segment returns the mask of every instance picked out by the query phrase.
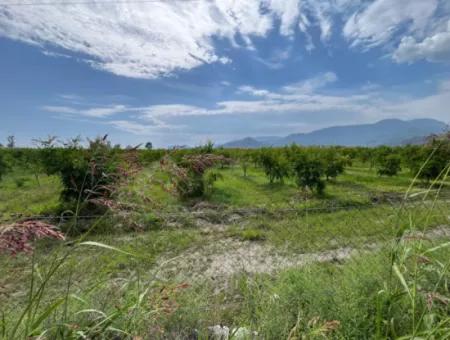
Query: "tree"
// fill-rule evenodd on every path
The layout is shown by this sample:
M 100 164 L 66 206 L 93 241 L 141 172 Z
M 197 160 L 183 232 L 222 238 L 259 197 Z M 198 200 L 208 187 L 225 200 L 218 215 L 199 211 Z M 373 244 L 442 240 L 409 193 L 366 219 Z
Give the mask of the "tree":
M 67 139 L 67 141 L 63 143 L 64 146 L 68 148 L 79 148 L 82 140 L 81 136 L 76 136 L 78 137 L 72 138 Z
M 302 154 L 298 154 L 293 164 L 293 170 L 296 178 L 296 182 L 298 186 L 304 189 L 309 189 L 315 192 L 320 195 L 324 192 L 326 184 L 322 178 L 325 171 L 323 163 L 319 159 L 312 158 L 304 153 L 300 153 Z
M 16 143 L 15 138 L 15 136 L 13 135 L 11 135 L 7 137 L 7 142 L 6 146 L 9 148 L 15 148 Z
M 383 176 L 383 175 L 388 176 L 394 176 L 398 174 L 398 173 L 401 169 L 401 157 L 395 154 L 391 154 L 379 160 L 379 166 L 377 171 L 378 175 Z
M 418 176 L 419 178 L 428 182 L 442 176 L 445 171 L 450 164 L 450 136 L 445 139 L 445 137 L 438 139 L 433 139 L 428 145 L 424 147 L 417 153 L 420 155 L 415 158 L 416 162 L 414 166 L 414 171 Z
M 57 140 L 58 137 L 56 136 L 48 135 L 46 139 L 33 139 L 32 142 L 39 147 L 44 148 L 51 148 L 56 146 Z M 64 146 L 68 146 L 68 144 L 64 143 L 63 144 Z M 69 143 L 69 142 L 70 141 L 66 142 Z
M 214 151 L 214 142 L 210 140 L 209 139 L 206 143 L 198 148 L 199 152 L 199 153 L 204 154 L 212 154 Z
M 247 177 L 248 165 L 249 167 L 250 160 L 250 156 L 246 153 L 244 153 L 244 154 L 240 156 L 240 163 L 243 171 L 244 177 Z
M 152 150 L 153 148 L 152 142 L 148 142 L 145 144 L 145 148 L 148 150 Z
M 287 160 L 278 152 L 272 149 L 262 149 L 260 156 L 260 163 L 264 170 L 267 177 L 268 177 L 271 184 L 275 181 L 283 182 L 284 178 L 289 175 L 289 164 Z
M 65 201 L 69 201 L 81 199 L 83 201 L 100 197 L 109 197 L 112 191 L 112 186 L 122 175 L 119 154 L 111 148 L 111 145 L 106 136 L 92 140 L 88 140 L 89 144 L 87 149 L 83 149 L 79 147 L 61 148 L 47 147 L 40 149 L 40 157 L 45 171 L 48 175 L 55 174 L 59 175 L 63 185 L 63 189 L 61 197 Z
M 331 178 L 335 178 L 340 174 L 344 172 L 345 166 L 347 164 L 348 160 L 344 157 L 338 154 L 336 150 L 328 150 L 325 155 L 324 158 L 324 171 L 327 181 Z

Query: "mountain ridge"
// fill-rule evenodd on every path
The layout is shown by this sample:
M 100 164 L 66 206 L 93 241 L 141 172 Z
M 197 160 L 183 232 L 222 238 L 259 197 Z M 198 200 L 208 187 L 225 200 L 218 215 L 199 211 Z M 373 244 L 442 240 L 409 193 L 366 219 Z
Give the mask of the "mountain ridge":
M 290 134 L 284 137 L 246 137 L 242 139 L 231 141 L 222 145 L 224 148 L 255 148 L 267 146 L 284 146 L 294 143 L 300 145 L 317 145 L 366 146 L 371 146 L 388 145 L 393 146 L 406 144 L 410 141 L 418 141 L 429 135 L 443 132 L 449 127 L 444 123 L 435 119 L 425 118 L 411 120 L 391 119 L 382 120 L 374 123 L 336 126 L 333 126 L 320 129 L 307 133 L 298 133 Z

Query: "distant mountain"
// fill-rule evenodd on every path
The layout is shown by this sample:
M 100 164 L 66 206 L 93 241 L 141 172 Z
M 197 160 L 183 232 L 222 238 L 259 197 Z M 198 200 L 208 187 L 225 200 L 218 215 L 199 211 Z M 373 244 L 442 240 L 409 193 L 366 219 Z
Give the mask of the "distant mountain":
M 256 139 L 251 137 L 247 137 L 239 140 L 229 142 L 222 145 L 223 147 L 228 148 L 257 148 L 262 147 L 266 145 L 266 143 L 259 141 Z
M 336 126 L 322 129 L 307 133 L 292 134 L 285 137 L 249 137 L 224 144 L 223 147 L 234 148 L 256 148 L 264 146 L 282 146 L 294 143 L 300 145 L 330 145 L 353 146 L 403 145 L 410 143 L 416 143 L 431 134 L 435 134 L 443 132 L 447 127 L 445 123 L 432 119 L 418 119 L 406 121 L 395 119 L 386 119 L 373 124 L 350 125 L 344 126 Z

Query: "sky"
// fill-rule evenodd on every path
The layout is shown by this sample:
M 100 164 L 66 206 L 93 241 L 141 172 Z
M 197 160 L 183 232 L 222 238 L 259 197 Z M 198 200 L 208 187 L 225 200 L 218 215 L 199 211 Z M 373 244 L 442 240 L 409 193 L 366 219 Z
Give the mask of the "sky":
M 157 147 L 180 145 L 199 145 L 211 140 L 218 144 L 247 136 L 282 136 L 337 125 L 370 123 L 389 118 L 409 119 L 432 118 L 450 123 L 450 0 L 130 0 L 0 0 L 0 143 L 13 133 L 19 145 L 31 145 L 32 139 L 55 135 L 62 139 L 78 136 L 89 137 L 108 134 L 113 143 L 133 145 L 150 141 Z

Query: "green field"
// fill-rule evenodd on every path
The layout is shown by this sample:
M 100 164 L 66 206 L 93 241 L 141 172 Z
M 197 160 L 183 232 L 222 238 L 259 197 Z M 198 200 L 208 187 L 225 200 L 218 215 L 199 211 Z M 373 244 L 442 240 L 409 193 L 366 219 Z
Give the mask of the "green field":
M 0 338 L 19 339 L 33 337 L 43 339 L 180 339 L 207 338 L 208 327 L 221 324 L 246 335 L 238 339 L 322 339 L 326 338 L 349 339 L 408 337 L 436 339 L 447 338 L 450 330 L 448 282 L 450 222 L 449 180 L 445 177 L 430 189 L 429 184 L 420 181 L 410 188 L 413 177 L 407 169 L 392 177 L 378 176 L 376 170 L 355 161 L 344 173 L 326 183 L 325 194 L 318 196 L 300 190 L 292 178 L 271 184 L 260 167 L 250 166 L 245 177 L 240 163 L 215 169 L 220 175 L 209 192 L 200 198 L 181 199 L 170 190 L 170 176 L 156 163 L 147 164 L 128 180 L 117 185 L 114 199 L 123 207 L 106 211 L 87 220 L 70 218 L 62 222 L 57 216 L 63 212 L 60 202 L 61 183 L 58 177 L 41 174 L 37 177 L 30 171 L 9 172 L 0 182 L 0 214 L 4 225 L 28 217 L 45 216 L 65 230 L 72 224 L 87 224 L 82 232 L 68 236 L 65 242 L 48 240 L 39 241 L 33 254 L 0 255 Z M 403 198 L 409 189 L 410 198 L 405 202 Z M 257 338 L 246 331 L 259 333 Z

